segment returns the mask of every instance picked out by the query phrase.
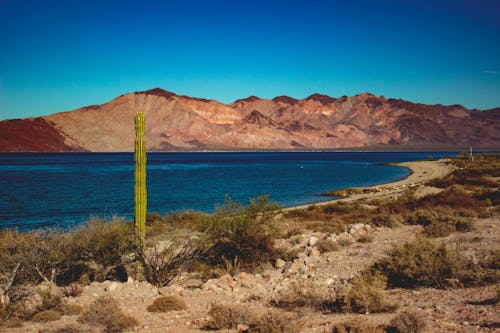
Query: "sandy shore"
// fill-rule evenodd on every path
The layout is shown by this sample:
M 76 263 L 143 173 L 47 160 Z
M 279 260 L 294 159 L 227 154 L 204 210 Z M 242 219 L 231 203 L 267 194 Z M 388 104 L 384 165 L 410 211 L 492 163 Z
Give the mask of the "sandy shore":
M 312 205 L 318 206 L 327 205 L 336 202 L 349 202 L 364 199 L 368 199 L 394 197 L 398 196 L 408 188 L 416 188 L 418 196 L 429 194 L 440 191 L 438 189 L 422 185 L 432 179 L 444 177 L 452 171 L 454 167 L 445 164 L 445 160 L 439 160 L 437 161 L 420 161 L 399 163 L 395 165 L 408 168 L 412 173 L 404 179 L 394 182 L 367 187 L 357 187 L 354 189 L 364 190 L 369 193 L 355 194 L 345 198 L 337 199 L 316 203 L 289 207 L 284 210 L 304 209 Z

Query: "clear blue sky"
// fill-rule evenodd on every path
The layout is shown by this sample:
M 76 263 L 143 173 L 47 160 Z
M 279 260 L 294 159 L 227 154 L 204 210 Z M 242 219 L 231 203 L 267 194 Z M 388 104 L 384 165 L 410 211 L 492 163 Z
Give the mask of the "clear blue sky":
M 106 102 L 120 94 L 159 87 L 181 94 L 218 100 L 226 103 L 251 95 L 267 98 L 285 94 L 300 99 L 317 92 L 335 97 L 369 91 L 377 95 L 400 98 L 423 103 L 461 104 L 469 108 L 487 109 L 500 106 L 500 1 L 472 0 L 399 0 L 302 1 L 244 0 L 220 1 L 200 0 L 152 1 L 0 0 L 0 119 L 42 115 Z

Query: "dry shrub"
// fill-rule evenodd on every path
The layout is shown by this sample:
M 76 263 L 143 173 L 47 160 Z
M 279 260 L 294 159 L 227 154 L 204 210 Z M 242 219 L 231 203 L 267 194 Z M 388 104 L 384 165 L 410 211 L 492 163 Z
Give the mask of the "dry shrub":
M 83 290 L 82 286 L 78 283 L 76 282 L 72 282 L 67 286 L 63 288 L 63 292 L 64 296 L 69 297 L 76 297 L 80 295 L 83 291 Z
M 107 297 L 100 297 L 82 314 L 78 320 L 78 322 L 92 326 L 97 326 L 102 328 L 104 332 L 108 332 L 112 333 L 117 332 L 122 332 L 127 329 L 129 329 L 138 324 L 136 319 L 123 313 L 120 308 L 118 303 L 114 299 Z
M 188 308 L 185 302 L 173 296 L 167 296 L 161 297 L 156 299 L 152 304 L 147 307 L 147 312 L 156 312 L 154 313 L 163 312 L 175 311 L 184 310 Z
M 332 333 L 386 333 L 385 327 L 381 326 L 374 327 L 362 320 L 355 320 L 357 319 L 335 325 L 332 329 Z
M 170 242 L 161 249 L 155 243 L 151 248 L 143 250 L 139 249 L 138 254 L 144 270 L 143 274 L 147 281 L 158 287 L 162 287 L 171 283 L 180 278 L 181 274 L 191 268 L 203 252 L 203 246 L 199 240 L 179 240 Z
M 60 319 L 61 315 L 59 312 L 52 310 L 44 310 L 34 315 L 31 319 L 32 321 L 37 322 L 43 322 L 54 321 Z
M 385 295 L 385 289 L 387 285 L 387 282 L 384 276 L 380 274 L 362 274 L 354 279 L 351 286 L 342 296 L 342 310 L 346 312 L 359 313 L 371 313 L 390 312 L 395 310 L 395 307 L 387 302 Z
M 345 247 L 352 245 L 354 243 L 353 239 L 345 237 L 341 237 L 343 238 L 339 238 L 337 241 L 340 246 Z
M 248 324 L 248 328 L 244 333 L 295 333 L 301 331 L 301 326 L 298 320 L 296 315 L 284 313 L 276 311 L 270 311 L 262 316 L 256 317 L 253 321 Z
M 2 323 L 0 321 L 0 326 L 3 324 L 4 327 L 9 328 L 19 328 L 23 326 L 23 321 L 17 318 L 12 318 L 7 320 Z
M 440 212 L 433 210 L 425 210 L 419 209 L 407 217 L 407 223 L 421 225 L 424 227 L 423 234 L 429 237 L 445 237 L 456 231 L 465 232 L 473 230 L 473 222 L 469 219 L 461 217 L 448 215 L 444 215 Z
M 445 237 L 451 234 L 456 231 L 455 225 L 451 223 L 444 221 L 434 221 L 424 227 L 423 233 L 425 236 L 434 238 L 441 237 Z
M 71 276 L 75 271 L 81 271 L 82 269 L 74 266 L 84 266 L 83 273 L 87 271 L 91 273 L 95 280 L 103 281 L 109 277 L 114 270 L 123 265 L 122 256 L 133 251 L 133 226 L 118 218 L 114 218 L 110 221 L 105 221 L 98 219 L 92 219 L 85 225 L 67 235 L 67 250 L 70 255 L 65 280 L 75 281 L 82 276 Z
M 330 220 L 312 221 L 304 221 L 304 227 L 308 230 L 325 233 L 336 234 L 344 232 L 346 228 L 346 226 L 342 220 L 338 219 L 328 219 Z
M 337 251 L 340 249 L 340 245 L 337 242 L 327 238 L 323 238 L 325 239 L 321 239 L 317 242 L 316 246 L 320 252 L 321 253 L 325 253 L 330 252 Z
M 363 243 L 370 243 L 374 241 L 374 236 L 369 234 L 363 234 L 358 238 L 358 242 Z
M 284 288 L 279 291 L 275 297 L 271 300 L 271 304 L 275 306 L 289 310 L 306 307 L 320 310 L 324 309 L 327 302 L 324 294 L 319 287 L 311 283 L 297 282 L 293 282 L 288 288 Z
M 211 317 L 203 326 L 204 329 L 212 330 L 229 329 L 235 329 L 238 325 L 243 324 L 247 324 L 254 320 L 254 314 L 249 311 L 246 307 L 239 305 L 232 305 L 214 304 L 211 308 L 208 313 Z
M 390 287 L 396 287 L 409 288 L 421 286 L 444 288 L 451 285 L 453 280 L 461 277 L 465 268 L 465 262 L 458 252 L 449 250 L 443 243 L 439 244 L 423 237 L 417 237 L 415 241 L 408 242 L 403 245 L 395 247 L 391 252 L 389 257 L 385 258 L 374 264 L 373 270 L 381 272 L 386 276 Z
M 422 314 L 419 313 L 413 310 L 407 310 L 400 313 L 392 319 L 387 330 L 388 333 L 419 333 L 424 332 L 427 327 L 427 324 Z
M 75 333 L 88 332 L 86 331 L 85 331 L 76 326 L 72 325 L 69 325 L 64 327 L 56 329 L 57 330 L 52 331 L 52 333 Z
M 62 305 L 57 308 L 57 309 L 62 315 L 71 316 L 80 315 L 83 311 L 83 307 L 77 304 L 62 304 Z

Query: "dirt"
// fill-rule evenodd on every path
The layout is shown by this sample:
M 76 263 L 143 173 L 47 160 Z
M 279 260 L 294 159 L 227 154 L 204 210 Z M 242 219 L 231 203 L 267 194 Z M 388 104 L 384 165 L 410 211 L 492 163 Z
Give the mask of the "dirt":
M 202 332 L 203 323 L 209 318 L 208 311 L 214 303 L 241 304 L 250 311 L 262 312 L 271 309 L 270 300 L 282 290 L 289 288 L 293 283 L 308 284 L 320 290 L 331 291 L 337 286 L 344 284 L 366 267 L 378 259 L 384 257 L 393 246 L 413 239 L 420 230 L 420 226 L 403 226 L 391 229 L 357 224 L 341 236 L 313 232 L 296 235 L 288 239 L 278 240 L 278 246 L 296 248 L 298 254 L 294 260 L 277 264 L 280 268 L 269 267 L 258 274 L 240 273 L 233 276 L 227 275 L 206 282 L 189 277 L 168 287 L 157 288 L 148 283 L 130 280 L 125 283 L 107 281 L 86 286 L 80 296 L 65 298 L 68 303 L 88 307 L 99 296 L 109 295 L 118 301 L 123 312 L 136 318 L 140 323 L 131 331 L 146 332 Z M 395 289 L 387 291 L 390 302 L 399 306 L 397 312 L 406 309 L 415 309 L 423 314 L 430 325 L 427 332 L 499 332 L 498 304 L 494 300 L 496 296 L 495 285 L 490 286 L 444 290 L 425 288 L 413 290 Z M 500 245 L 499 216 L 476 220 L 476 230 L 466 233 L 455 233 L 447 237 L 438 239 L 457 249 L 469 258 L 478 257 Z M 299 332 L 330 332 L 333 325 L 354 318 L 361 318 L 365 323 L 386 324 L 394 317 L 396 313 L 374 314 L 338 314 L 324 313 L 311 309 L 298 310 L 303 329 Z M 78 326 L 77 316 L 64 316 L 59 320 L 47 323 L 25 322 L 22 328 L 0 329 L 0 332 L 38 332 L 42 329 L 46 332 L 72 324 Z M 145 308 L 161 295 L 173 295 L 185 301 L 188 306 L 187 310 L 164 313 L 149 313 Z M 353 243 L 334 252 L 318 253 L 315 242 L 322 237 L 349 237 Z M 364 234 L 373 235 L 373 242 L 363 243 L 356 241 Z M 239 332 L 235 330 L 221 330 L 221 332 Z

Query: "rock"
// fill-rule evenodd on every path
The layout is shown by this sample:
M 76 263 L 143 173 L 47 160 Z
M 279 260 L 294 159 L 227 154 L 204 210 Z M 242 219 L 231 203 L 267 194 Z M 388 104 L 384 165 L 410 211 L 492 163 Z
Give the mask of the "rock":
M 315 247 L 311 248 L 311 249 L 309 253 L 309 256 L 318 256 L 320 255 L 320 251 Z
M 283 259 L 278 258 L 275 263 L 275 268 L 280 269 L 284 268 L 286 265 L 286 261 L 282 260 Z
M 290 266 L 288 270 L 288 273 L 293 273 L 298 272 L 303 265 L 303 263 L 301 262 L 293 262 Z
M 319 238 L 314 236 L 312 236 L 309 238 L 308 245 L 311 246 L 315 246 L 319 240 Z
M 365 225 L 361 223 L 356 223 L 352 225 L 349 230 L 349 234 L 353 235 L 357 233 L 361 230 L 364 229 Z
M 134 279 L 130 276 L 128 276 L 127 280 L 127 284 L 133 284 L 134 283 Z
M 251 279 L 251 275 L 247 274 L 249 273 L 242 272 L 238 274 L 234 277 L 234 281 L 235 280 L 239 282 L 247 281 Z
M 119 289 L 120 285 L 121 284 L 115 281 L 106 281 L 102 284 L 104 284 L 104 290 L 107 292 L 113 292 Z

